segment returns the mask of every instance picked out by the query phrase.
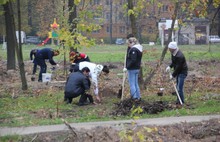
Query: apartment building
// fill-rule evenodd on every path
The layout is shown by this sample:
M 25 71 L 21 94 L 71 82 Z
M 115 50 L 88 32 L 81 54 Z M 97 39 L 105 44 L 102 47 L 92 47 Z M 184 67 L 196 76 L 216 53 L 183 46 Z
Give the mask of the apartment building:
M 116 38 L 126 38 L 127 34 L 131 33 L 129 16 L 128 18 L 127 14 L 127 10 L 125 9 L 125 5 L 127 2 L 127 0 L 94 0 L 93 2 L 96 4 L 102 5 L 103 9 L 102 18 L 104 19 L 104 23 L 102 24 L 101 29 L 92 33 L 91 36 L 98 39 L 103 39 L 107 43 L 114 43 Z M 158 25 L 162 19 L 171 20 L 174 8 L 174 7 L 169 0 L 160 0 L 156 2 L 150 2 L 150 0 L 146 0 L 144 7 L 136 19 L 136 24 L 138 31 L 138 37 L 141 43 L 157 42 L 161 38 L 160 34 L 161 34 L 159 30 Z M 209 26 L 209 20 L 205 19 L 201 20 L 197 18 L 190 21 L 186 21 L 187 24 L 183 26 L 177 28 L 173 36 L 174 36 L 173 40 L 179 41 L 181 45 L 182 44 L 208 44 Z M 166 41 L 169 30 L 167 27 L 163 32 L 165 40 Z M 136 1 L 134 1 L 134 5 L 137 5 Z

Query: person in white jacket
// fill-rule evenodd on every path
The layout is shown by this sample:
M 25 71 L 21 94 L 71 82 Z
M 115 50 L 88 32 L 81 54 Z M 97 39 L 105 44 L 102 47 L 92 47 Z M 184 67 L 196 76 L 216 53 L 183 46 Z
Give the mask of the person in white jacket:
M 98 78 L 102 71 L 103 72 L 105 73 L 103 74 L 107 74 L 109 73 L 109 69 L 105 64 L 104 66 L 99 64 L 91 63 L 92 62 L 83 61 L 85 62 L 81 62 L 77 65 L 76 66 L 75 68 L 74 66 L 74 71 L 79 70 L 77 69 L 81 70 L 85 67 L 88 67 L 90 69 L 90 73 L 89 75 L 91 78 L 92 83 L 94 87 L 94 93 L 98 102 L 102 102 L 101 101 L 99 94 L 98 83 Z

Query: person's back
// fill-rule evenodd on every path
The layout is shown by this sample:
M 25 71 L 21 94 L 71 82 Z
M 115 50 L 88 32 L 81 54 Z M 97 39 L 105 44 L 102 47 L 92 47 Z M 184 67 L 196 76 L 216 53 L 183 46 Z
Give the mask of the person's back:
M 87 93 L 86 95 L 86 90 L 87 92 L 90 88 L 90 83 L 88 77 L 90 71 L 88 67 L 86 67 L 81 70 L 83 71 L 79 71 L 71 73 L 68 78 L 65 86 L 64 97 L 64 101 L 68 103 L 68 104 L 72 102 L 72 99 L 77 97 L 81 95 L 80 99 L 79 100 L 79 105 L 84 105 L 85 101 L 86 101 L 87 97 L 89 97 Z M 92 99 L 91 102 L 92 103 L 93 103 Z
M 30 60 L 33 60 L 33 55 L 35 59 L 37 52 L 40 50 L 38 49 L 32 49 L 30 52 Z
M 80 94 L 84 92 L 84 90 L 90 89 L 89 88 L 89 86 L 85 86 L 84 83 L 87 84 L 89 84 L 84 82 L 87 81 L 86 76 L 85 76 L 79 71 L 78 71 L 76 72 L 71 73 L 68 79 L 65 87 L 65 91 L 66 93 L 75 94 Z
M 43 59 L 51 59 L 53 56 L 53 52 L 50 52 L 53 50 L 50 48 L 44 48 L 38 51 L 40 52 L 37 52 L 37 56 Z
M 96 66 L 96 64 L 94 63 L 89 62 L 85 61 L 84 62 L 80 62 L 79 65 L 79 70 L 80 70 L 85 67 L 88 67 L 90 70 L 91 75 L 93 73 L 94 73 Z

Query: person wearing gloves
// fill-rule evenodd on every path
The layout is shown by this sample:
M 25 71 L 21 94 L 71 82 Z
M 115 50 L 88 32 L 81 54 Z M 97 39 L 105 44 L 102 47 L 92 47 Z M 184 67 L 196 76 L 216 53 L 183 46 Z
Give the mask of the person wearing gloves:
M 34 63 L 32 75 L 34 75 L 36 72 L 37 68 L 37 64 L 35 60 L 36 55 L 39 50 L 40 49 L 32 49 L 30 53 L 30 60 L 33 60 L 33 65 Z M 34 59 L 33 57 L 34 55 Z
M 85 62 L 80 62 L 80 63 L 74 66 L 74 72 L 79 71 L 77 70 L 81 70 L 85 67 L 88 67 L 90 69 L 90 73 L 89 76 L 91 77 L 92 83 L 94 87 L 94 93 L 98 102 L 102 102 L 101 101 L 99 94 L 98 83 L 98 78 L 102 71 L 103 72 L 105 73 L 103 74 L 107 74 L 109 73 L 109 69 L 105 64 L 104 66 L 99 64 L 91 63 L 92 62 L 83 61 Z
M 166 72 L 170 72 L 171 68 L 175 69 L 174 70 L 172 74 L 170 74 L 170 79 L 176 78 L 176 85 L 180 98 L 183 104 L 184 102 L 184 95 L 183 88 L 185 79 L 187 75 L 188 71 L 187 63 L 184 55 L 179 49 L 176 42 L 171 42 L 168 44 L 168 48 L 171 54 L 171 64 L 166 68 Z M 177 97 L 177 104 L 181 104 L 180 103 Z
M 126 66 L 123 70 L 125 73 L 127 70 L 128 74 L 128 82 L 129 82 L 131 98 L 135 100 L 135 101 L 139 101 L 141 98 L 140 90 L 138 82 L 138 78 L 140 70 L 142 57 L 142 53 L 143 49 L 142 45 L 140 45 L 137 39 L 131 34 L 130 33 L 127 37 L 127 42 L 128 46 L 126 58 Z
M 47 60 L 48 59 L 51 65 L 54 65 L 59 66 L 53 59 L 53 57 L 59 55 L 59 50 L 57 50 L 49 48 L 44 48 L 40 50 L 36 53 L 35 60 L 36 64 L 40 66 L 40 71 L 38 79 L 38 82 L 42 82 L 42 73 L 46 73 L 47 69 L 47 66 L 45 60 Z
M 85 67 L 80 70 L 76 72 L 71 73 L 68 78 L 65 87 L 64 96 L 64 100 L 67 104 L 71 104 L 72 103 L 72 99 L 77 97 L 81 95 L 78 105 L 80 106 L 87 105 L 87 98 L 89 99 L 90 103 L 93 103 L 94 105 L 93 98 L 90 94 L 86 93 L 89 91 L 90 87 L 90 81 L 88 77 L 90 72 L 89 68 L 87 67 Z

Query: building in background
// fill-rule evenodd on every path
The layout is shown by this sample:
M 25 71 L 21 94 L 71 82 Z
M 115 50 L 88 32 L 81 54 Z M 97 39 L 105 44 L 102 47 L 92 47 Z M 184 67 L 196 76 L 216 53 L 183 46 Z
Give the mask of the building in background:
M 138 29 L 138 38 L 141 43 L 146 43 L 153 42 L 162 43 L 161 40 L 167 41 L 170 26 L 173 12 L 172 5 L 169 0 L 163 0 L 162 3 L 163 5 L 160 7 L 158 7 L 158 3 L 153 3 L 147 6 L 146 7 L 137 18 L 136 25 Z M 130 22 L 129 17 L 125 14 L 126 12 L 123 7 L 124 4 L 127 3 L 127 0 L 117 0 L 119 1 L 111 0 L 93 0 L 97 4 L 101 4 L 103 7 L 103 14 L 101 18 L 103 18 L 104 22 L 100 30 L 92 32 L 91 36 L 98 39 L 103 39 L 105 43 L 110 43 L 110 37 L 114 41 L 118 38 L 126 38 L 126 35 L 131 32 L 130 26 Z M 172 36 L 175 41 L 179 42 L 179 44 L 208 44 L 209 40 L 210 20 L 206 19 L 194 18 L 190 20 L 182 20 L 187 23 L 183 26 L 179 24 L 175 29 Z M 166 22 L 166 27 L 161 34 L 162 30 L 159 26 L 161 19 L 164 19 Z M 165 39 L 160 39 L 163 37 Z

